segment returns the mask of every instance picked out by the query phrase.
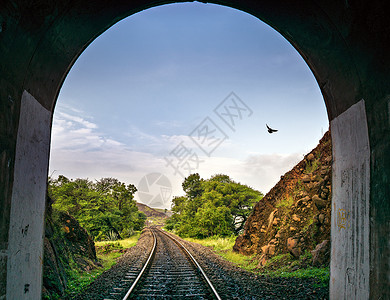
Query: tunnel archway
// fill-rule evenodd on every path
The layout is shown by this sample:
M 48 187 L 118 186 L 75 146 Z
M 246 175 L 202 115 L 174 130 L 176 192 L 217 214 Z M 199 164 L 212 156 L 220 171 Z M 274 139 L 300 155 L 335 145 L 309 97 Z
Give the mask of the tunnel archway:
M 388 218 L 390 211 L 389 199 L 390 157 L 390 116 L 389 75 L 387 68 L 390 64 L 389 46 L 390 32 L 386 21 L 390 6 L 384 1 L 355 4 L 324 1 L 302 1 L 298 3 L 279 1 L 244 1 L 231 0 L 212 2 L 248 12 L 276 29 L 296 48 L 308 64 L 316 78 L 324 97 L 331 125 L 334 161 L 333 166 L 332 248 L 330 294 L 331 298 L 345 298 L 364 299 L 388 296 L 390 246 L 387 242 L 390 228 Z M 3 54 L 0 60 L 1 78 L 0 134 L 1 138 L 0 183 L 2 212 L 0 241 L 1 263 L 0 284 L 0 297 L 5 294 L 8 299 L 36 299 L 40 297 L 43 223 L 52 115 L 59 90 L 66 75 L 79 55 L 96 37 L 120 20 L 149 7 L 181 1 L 119 1 L 110 4 L 99 0 L 92 3 L 88 1 L 62 2 L 41 1 L 37 4 L 24 2 L 6 1 L 0 11 L 0 48 Z

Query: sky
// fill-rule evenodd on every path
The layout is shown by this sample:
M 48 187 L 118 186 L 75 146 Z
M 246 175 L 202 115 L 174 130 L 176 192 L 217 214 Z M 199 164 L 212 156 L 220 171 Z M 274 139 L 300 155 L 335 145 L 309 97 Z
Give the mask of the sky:
M 49 176 L 58 177 L 99 179 L 103 177 L 116 177 L 124 183 L 137 185 L 136 200 L 154 207 L 170 208 L 170 198 L 184 194 L 181 187 L 184 177 L 197 172 L 203 179 L 221 173 L 229 175 L 234 180 L 266 193 L 275 185 L 283 174 L 289 170 L 317 145 L 319 140 L 328 129 L 326 108 L 316 80 L 307 65 L 295 49 L 276 31 L 251 15 L 238 10 L 218 5 L 193 2 L 160 6 L 137 13 L 117 23 L 97 38 L 80 56 L 66 78 L 58 98 L 54 113 Z M 272 134 L 267 133 L 266 125 L 279 130 Z

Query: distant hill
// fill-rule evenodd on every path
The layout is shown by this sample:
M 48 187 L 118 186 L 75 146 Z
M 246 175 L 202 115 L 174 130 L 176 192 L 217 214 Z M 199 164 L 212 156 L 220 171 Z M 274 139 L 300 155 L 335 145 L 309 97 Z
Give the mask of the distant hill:
M 144 225 L 164 225 L 165 223 L 165 219 L 166 219 L 170 216 L 170 212 L 169 210 L 165 211 L 164 209 L 160 209 L 152 208 L 144 204 L 140 203 L 137 202 L 136 205 L 139 211 L 142 211 L 147 217 L 147 221 Z

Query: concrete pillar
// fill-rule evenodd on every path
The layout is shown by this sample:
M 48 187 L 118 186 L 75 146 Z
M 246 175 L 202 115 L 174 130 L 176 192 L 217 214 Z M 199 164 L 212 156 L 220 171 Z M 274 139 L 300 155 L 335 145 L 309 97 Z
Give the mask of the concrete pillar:
M 331 244 L 332 248 L 331 261 L 330 299 L 369 299 L 370 291 L 369 281 L 370 267 L 369 245 L 370 227 L 369 213 L 370 193 L 370 149 L 364 99 L 362 100 L 331 121 L 332 146 L 333 156 L 332 191 Z
M 0 299 L 5 299 L 6 289 L 7 266 L 8 250 L 8 241 L 9 225 L 10 211 L 12 192 L 14 161 L 14 152 L 16 144 L 16 135 L 19 112 L 19 101 L 21 97 L 10 84 L 0 78 L 0 156 Z
M 11 208 L 10 215 L 7 260 L 6 299 L 41 299 L 43 250 L 44 218 L 50 139 L 51 112 L 46 109 L 28 92 L 24 91 L 21 101 L 19 123 L 16 146 Z

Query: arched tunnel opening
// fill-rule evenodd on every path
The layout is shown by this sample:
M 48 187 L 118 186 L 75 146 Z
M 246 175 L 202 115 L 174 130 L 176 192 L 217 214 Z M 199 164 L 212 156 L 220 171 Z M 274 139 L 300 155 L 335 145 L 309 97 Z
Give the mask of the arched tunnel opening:
M 384 1 L 360 3 L 318 1 L 301 3 L 234 1 L 221 1 L 217 3 L 248 12 L 276 29 L 298 50 L 313 72 L 324 96 L 332 131 L 333 163 L 332 247 L 330 293 L 332 299 L 349 298 L 362 299 L 387 297 L 389 293 L 389 217 L 390 127 L 389 74 L 387 69 L 390 64 L 389 49 L 389 28 L 386 21 L 390 6 Z M 45 202 L 52 114 L 56 98 L 64 78 L 76 59 L 88 44 L 108 28 L 125 17 L 147 8 L 162 4 L 151 1 L 132 3 L 121 1 L 111 4 L 101 1 L 90 3 L 86 1 L 55 3 L 42 1 L 38 4 L 6 1 L 0 10 L 0 49 L 3 54 L 0 63 L 2 74 L 0 79 L 1 89 L 0 126 L 1 146 L 0 178 L 2 214 L 1 223 L 1 257 L 0 292 L 9 299 L 39 299 L 41 291 L 41 272 L 43 217 Z M 347 211 L 350 227 L 346 230 L 337 230 L 339 211 Z
M 194 162 L 190 171 L 184 166 L 180 171 L 184 177 L 196 172 L 205 180 L 215 174 L 227 174 L 236 182 L 248 185 L 266 194 L 270 188 L 310 150 L 314 148 L 328 126 L 325 107 L 322 96 L 313 75 L 295 49 L 280 35 L 259 20 L 248 14 L 222 6 L 184 3 L 153 8 L 127 18 L 101 35 L 86 49 L 73 66 L 64 83 L 56 105 L 52 130 L 51 160 L 49 170 L 55 179 L 59 174 L 71 178 L 88 178 L 93 181 L 103 177 L 114 177 L 137 186 L 139 192 L 134 199 L 155 208 L 171 208 L 167 200 L 154 199 L 154 193 L 140 191 L 140 178 L 152 178 L 155 173 L 165 174 L 174 187 L 172 197 L 184 194 L 181 185 L 184 179 L 165 159 L 174 159 L 170 152 L 182 142 L 203 161 L 198 167 Z M 206 117 L 217 123 L 227 136 L 227 146 L 223 143 L 217 147 L 203 150 L 213 151 L 209 157 L 202 153 L 202 145 L 192 144 L 190 132 Z M 234 98 L 242 108 L 249 107 L 242 118 L 236 116 L 235 132 L 221 122 L 213 111 L 228 95 L 230 90 L 235 91 Z M 266 127 L 267 119 L 278 124 L 278 135 L 269 134 Z M 106 239 L 107 230 L 105 225 L 97 240 Z M 155 132 L 156 123 L 163 124 L 163 130 Z M 216 96 L 221 90 L 227 93 L 218 100 Z M 122 236 L 121 231 L 114 228 L 114 232 Z M 69 209 L 70 214 L 75 217 L 74 209 Z M 219 233 L 226 235 L 229 229 Z M 92 225 L 88 224 L 85 228 L 92 229 Z M 137 152 L 126 151 L 128 147 Z M 94 224 L 102 217 L 96 217 Z M 83 219 L 90 215 L 85 212 Z M 97 232 L 93 227 L 93 237 Z
M 199 169 L 200 175 L 207 177 L 222 172 L 230 161 L 245 160 L 249 155 L 268 154 L 271 161 L 273 153 L 288 161 L 288 166 L 263 177 L 250 179 L 272 171 L 259 169 L 245 177 L 241 176 L 252 170 L 238 170 L 231 175 L 235 178 L 265 192 L 273 186 L 282 174 L 290 168 L 315 146 L 328 127 L 325 105 L 319 88 L 310 70 L 293 47 L 275 31 L 257 19 L 240 11 L 216 5 L 184 4 L 160 6 L 130 17 L 103 34 L 83 52 L 65 81 L 57 102 L 53 120 L 50 174 L 95 179 L 111 175 L 127 182 L 138 183 L 142 176 L 154 172 L 163 172 L 172 175 L 176 172 L 164 159 L 181 140 L 188 137 L 201 122 L 207 117 L 216 122 L 227 139 L 237 149 L 231 150 L 222 144 L 218 158 L 213 152 L 220 148 L 202 149 L 196 143 L 191 151 L 199 150 L 200 160 L 220 158 L 221 162 L 216 161 L 208 162 L 215 169 Z M 226 116 L 226 111 L 214 111 L 232 91 L 241 102 L 241 111 L 248 110 L 241 116 L 227 116 L 228 125 L 219 116 Z M 181 191 L 181 180 L 195 170 L 182 169 L 175 186 L 175 195 Z M 267 132 L 266 122 L 275 124 L 280 129 L 276 139 Z M 140 172 L 142 157 L 131 151 L 152 154 Z M 95 152 L 100 146 L 113 156 L 105 155 L 99 156 Z M 114 160 L 120 160 L 124 167 L 117 172 Z M 241 121 L 247 123 L 232 129 L 228 126 Z M 125 177 L 130 172 L 139 172 L 131 178 Z M 114 158 L 121 149 L 126 153 Z M 193 20 L 184 20 L 187 15 Z

